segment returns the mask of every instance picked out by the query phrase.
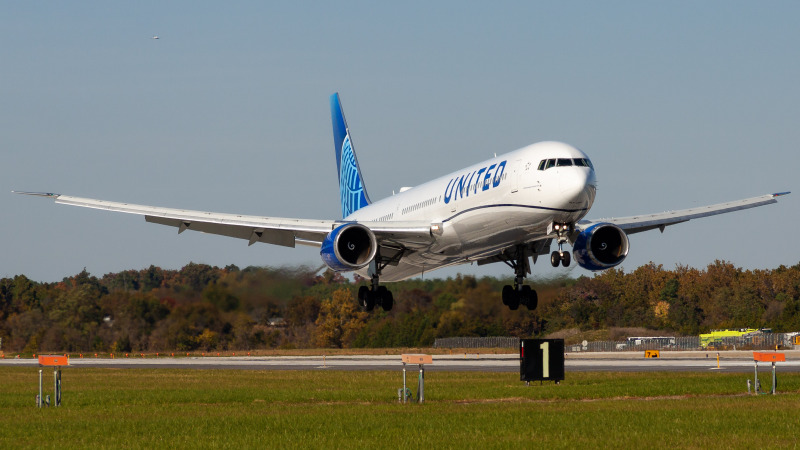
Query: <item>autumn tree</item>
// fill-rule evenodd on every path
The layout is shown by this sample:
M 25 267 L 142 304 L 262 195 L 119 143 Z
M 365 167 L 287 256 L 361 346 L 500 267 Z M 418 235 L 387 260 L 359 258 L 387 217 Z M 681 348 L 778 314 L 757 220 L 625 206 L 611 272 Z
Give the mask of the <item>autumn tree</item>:
M 315 343 L 318 347 L 327 348 L 347 348 L 364 326 L 368 315 L 364 312 L 360 311 L 352 297 L 351 291 L 345 287 L 335 290 L 331 298 L 323 300 L 320 306 L 320 311 L 316 323 Z

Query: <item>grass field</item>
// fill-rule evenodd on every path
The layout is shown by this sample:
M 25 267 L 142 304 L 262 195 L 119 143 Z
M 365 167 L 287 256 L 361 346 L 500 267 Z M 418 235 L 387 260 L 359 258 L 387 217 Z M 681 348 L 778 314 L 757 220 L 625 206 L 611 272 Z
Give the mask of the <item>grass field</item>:
M 800 374 L 780 374 L 779 395 L 745 396 L 747 374 L 701 373 L 569 373 L 563 383 L 525 386 L 515 373 L 427 372 L 425 405 L 397 403 L 397 390 L 402 384 L 401 371 L 392 372 L 104 369 L 68 368 L 63 371 L 63 407 L 38 409 L 33 405 L 39 379 L 37 368 L 0 367 L 0 448 L 51 447 L 115 447 L 138 448 L 166 447 L 289 448 L 397 447 L 470 448 L 536 447 L 555 448 L 623 448 L 664 447 L 697 448 L 796 447 L 800 434 Z M 52 394 L 52 371 L 45 369 L 45 393 Z M 416 390 L 416 378 L 411 378 L 412 389 Z M 766 373 L 761 382 L 770 385 Z

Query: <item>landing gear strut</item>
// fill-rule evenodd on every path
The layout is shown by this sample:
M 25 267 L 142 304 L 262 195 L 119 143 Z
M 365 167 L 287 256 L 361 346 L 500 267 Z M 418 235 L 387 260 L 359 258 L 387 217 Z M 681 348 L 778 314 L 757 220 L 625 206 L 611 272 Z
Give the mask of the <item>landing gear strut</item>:
M 516 254 L 516 258 L 509 258 L 503 261 L 515 271 L 515 280 L 513 286 L 509 285 L 504 286 L 502 292 L 502 300 L 504 305 L 508 306 L 510 310 L 517 310 L 520 305 L 524 305 L 530 310 L 536 309 L 538 302 L 538 294 L 528 285 L 523 285 L 525 275 L 530 272 L 530 267 L 528 257 L 523 246 L 518 246 Z
M 384 286 L 379 285 L 380 272 L 384 266 L 380 266 L 380 253 L 375 256 L 376 266 L 375 274 L 371 277 L 371 286 L 360 286 L 358 293 L 358 303 L 362 310 L 368 312 L 373 310 L 377 303 L 384 311 L 391 311 L 394 302 L 392 293 Z

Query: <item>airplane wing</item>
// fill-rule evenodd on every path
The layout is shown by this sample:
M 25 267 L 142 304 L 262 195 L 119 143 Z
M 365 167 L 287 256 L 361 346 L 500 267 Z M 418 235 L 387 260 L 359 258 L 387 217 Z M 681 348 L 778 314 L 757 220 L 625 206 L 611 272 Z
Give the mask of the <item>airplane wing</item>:
M 147 222 L 176 227 L 179 233 L 189 230 L 221 235 L 247 240 L 249 245 L 259 242 L 289 247 L 293 247 L 297 244 L 315 246 L 319 247 L 329 233 L 344 222 L 340 221 L 266 217 L 176 209 L 91 199 L 51 193 L 27 192 L 14 193 L 51 198 L 58 204 L 69 205 L 145 216 Z M 432 240 L 430 224 L 418 222 L 359 222 L 372 230 L 375 235 L 379 245 L 406 251 L 430 244 Z
M 618 226 L 628 235 L 657 228 L 663 232 L 665 227 L 694 219 L 737 211 L 770 204 L 777 202 L 777 197 L 789 194 L 791 192 L 782 192 L 729 202 L 675 211 L 670 211 L 654 214 L 595 220 L 583 220 L 578 223 L 578 228 L 585 229 L 596 223 L 610 223 Z

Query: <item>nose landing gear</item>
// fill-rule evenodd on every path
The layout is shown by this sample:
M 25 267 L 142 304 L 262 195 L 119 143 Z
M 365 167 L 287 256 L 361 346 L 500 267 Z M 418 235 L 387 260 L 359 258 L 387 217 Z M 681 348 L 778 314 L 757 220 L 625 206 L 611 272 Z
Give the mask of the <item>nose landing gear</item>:
M 551 252 L 551 265 L 554 267 L 558 267 L 560 263 L 563 267 L 567 267 L 570 265 L 571 261 L 570 253 L 563 250 L 563 244 L 567 242 L 568 235 L 574 231 L 574 228 L 572 224 L 562 224 L 554 223 L 552 226 L 552 230 L 556 233 L 558 242 L 558 251 Z
M 559 251 L 555 251 L 551 253 L 551 265 L 554 267 L 558 267 L 560 263 L 564 267 L 568 267 L 571 262 L 570 252 L 566 252 L 559 248 Z M 559 244 L 560 248 L 562 244 Z

